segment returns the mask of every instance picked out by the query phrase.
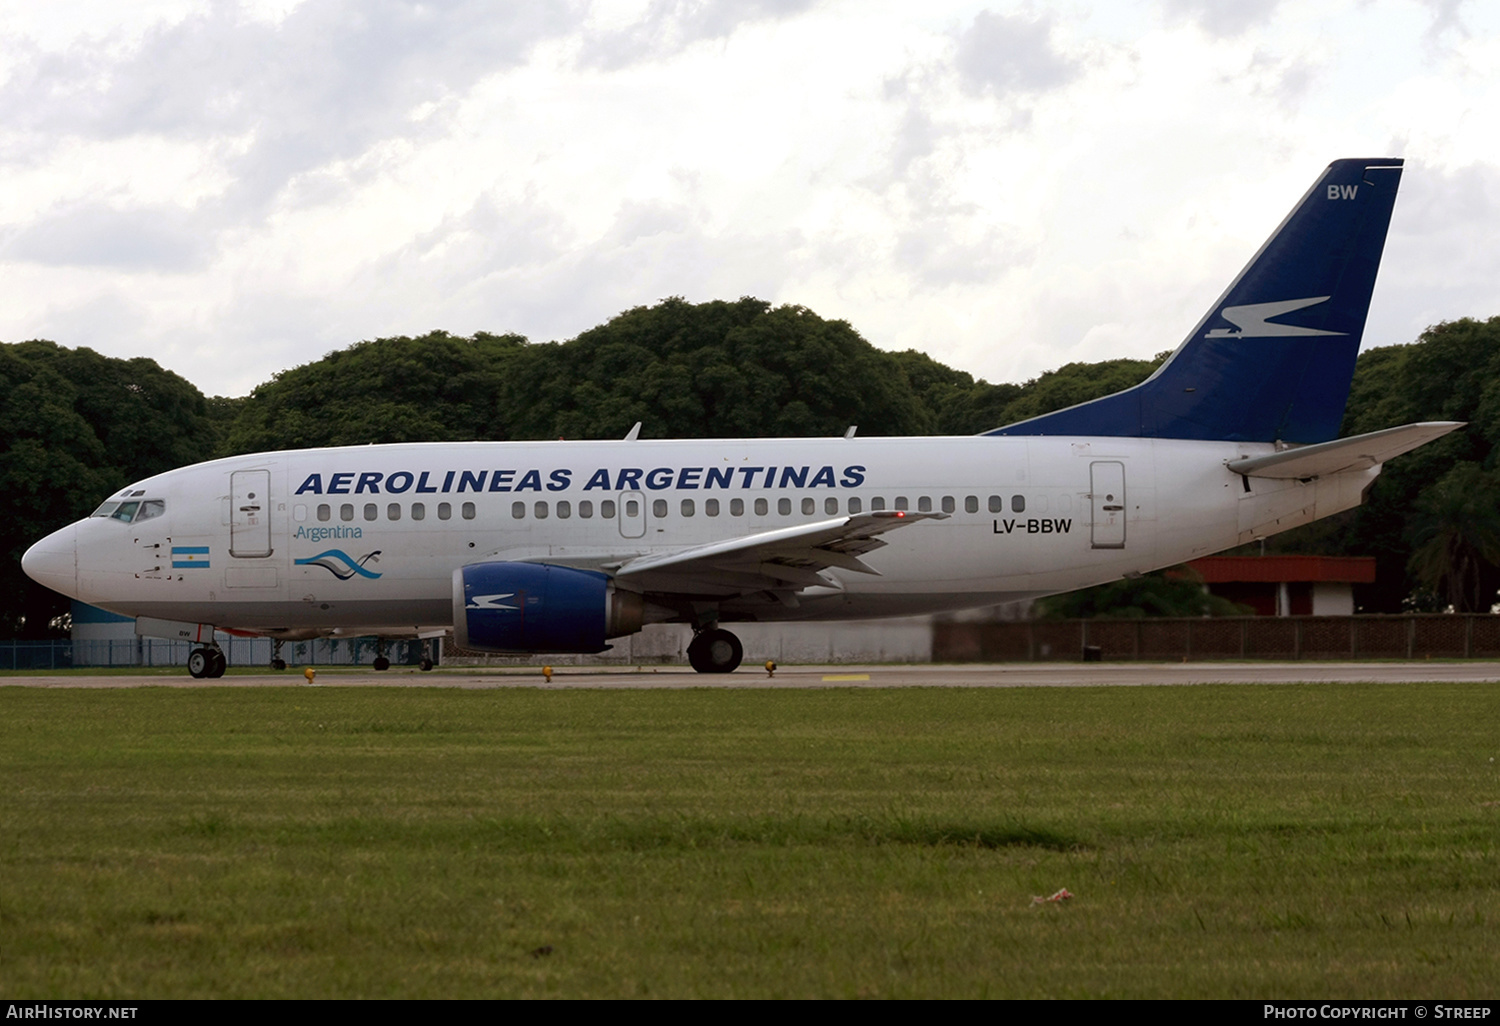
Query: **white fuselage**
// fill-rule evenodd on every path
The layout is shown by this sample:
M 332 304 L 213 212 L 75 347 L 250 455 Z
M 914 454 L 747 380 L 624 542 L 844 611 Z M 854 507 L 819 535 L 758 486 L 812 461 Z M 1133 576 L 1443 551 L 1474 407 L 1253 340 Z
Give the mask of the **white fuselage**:
M 967 437 L 668 441 L 445 443 L 349 447 L 240 456 L 188 467 L 133 484 L 114 499 L 164 503 L 161 514 L 129 523 L 104 514 L 84 519 L 42 540 L 28 555 L 27 571 L 56 590 L 117 613 L 292 636 L 355 628 L 394 632 L 431 629 L 453 623 L 453 570 L 487 560 L 522 560 L 609 570 L 634 557 L 883 508 L 950 514 L 903 527 L 863 559 L 878 576 L 828 568 L 828 585 L 805 588 L 791 601 L 766 595 L 709 595 L 723 619 L 848 619 L 952 610 L 1058 593 L 1190 560 L 1357 505 L 1379 468 L 1307 482 L 1246 479 L 1226 469 L 1229 460 L 1273 452 L 1271 444 L 1117 438 Z M 646 620 L 680 619 L 682 606 L 654 605 Z

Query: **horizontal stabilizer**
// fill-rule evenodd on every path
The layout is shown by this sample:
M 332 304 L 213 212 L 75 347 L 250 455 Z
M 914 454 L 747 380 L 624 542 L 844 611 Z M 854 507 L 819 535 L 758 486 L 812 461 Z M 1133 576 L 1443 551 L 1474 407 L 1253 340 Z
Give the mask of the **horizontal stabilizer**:
M 1462 422 L 1424 422 L 1387 429 L 1342 439 L 1299 447 L 1263 456 L 1239 459 L 1226 464 L 1229 470 L 1248 477 L 1305 480 L 1344 472 L 1368 469 L 1464 426 Z

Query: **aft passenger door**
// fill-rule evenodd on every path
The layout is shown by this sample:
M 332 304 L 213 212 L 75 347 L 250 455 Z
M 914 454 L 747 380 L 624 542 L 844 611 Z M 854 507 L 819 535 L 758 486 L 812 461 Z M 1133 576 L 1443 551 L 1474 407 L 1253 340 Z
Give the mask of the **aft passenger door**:
M 235 471 L 231 476 L 230 536 L 230 556 L 238 558 L 263 558 L 272 555 L 271 533 L 270 474 L 268 470 Z
M 1126 535 L 1125 467 L 1121 462 L 1102 461 L 1090 463 L 1092 520 L 1091 539 L 1093 548 L 1124 548 Z

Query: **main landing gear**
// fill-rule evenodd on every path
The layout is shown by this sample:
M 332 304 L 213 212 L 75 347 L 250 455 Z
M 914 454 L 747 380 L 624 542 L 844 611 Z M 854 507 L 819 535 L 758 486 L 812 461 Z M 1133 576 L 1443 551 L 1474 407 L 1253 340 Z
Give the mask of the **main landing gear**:
M 696 671 L 702 673 L 728 673 L 734 671 L 741 663 L 743 656 L 743 647 L 737 636 L 726 630 L 717 627 L 697 632 L 687 648 L 689 662 Z
M 218 646 L 196 648 L 189 654 L 188 667 L 191 677 L 198 679 L 222 677 L 227 669 L 227 659 Z

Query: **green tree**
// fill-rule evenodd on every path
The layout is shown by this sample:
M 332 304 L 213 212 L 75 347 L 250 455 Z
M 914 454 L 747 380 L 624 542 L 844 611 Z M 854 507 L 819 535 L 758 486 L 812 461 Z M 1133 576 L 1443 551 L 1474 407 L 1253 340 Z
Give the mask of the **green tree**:
M 1169 354 L 1164 352 L 1151 360 L 1117 359 L 1093 363 L 1071 363 L 1043 374 L 1022 386 L 1019 394 L 1003 410 L 1004 420 L 996 426 L 1022 421 L 1123 390 L 1143 381 Z
M 1495 601 L 1500 582 L 1500 492 L 1500 479 L 1473 462 L 1460 463 L 1421 494 L 1412 523 L 1409 568 L 1419 584 L 1438 596 L 1456 612 L 1488 612 Z
M 224 446 L 225 454 L 325 446 L 420 441 L 447 441 L 504 438 L 505 413 L 499 407 L 503 384 L 516 358 L 526 349 L 522 336 L 480 333 L 468 339 L 437 331 L 422 336 L 385 338 L 362 342 L 309 364 L 276 374 L 270 381 L 256 388 L 240 405 Z
M 895 356 L 876 350 L 844 321 L 827 321 L 801 306 L 777 307 L 752 298 L 692 304 L 674 296 L 654 306 L 631 309 L 566 343 L 529 347 L 506 384 L 509 438 L 619 437 L 639 420 L 647 437 L 751 437 L 839 435 L 851 424 L 859 424 L 861 434 L 904 434 L 930 432 L 934 420 L 915 393 Z
M 45 636 L 50 621 L 68 610 L 67 600 L 30 581 L 19 568 L 24 549 L 43 536 L 90 512 L 98 503 L 130 481 L 210 457 L 217 445 L 222 422 L 214 417 L 206 400 L 191 384 L 148 359 L 113 359 L 87 349 L 67 349 L 45 341 L 0 345 L 0 487 L 10 500 L 10 511 L 0 528 L 0 635 L 31 637 Z

